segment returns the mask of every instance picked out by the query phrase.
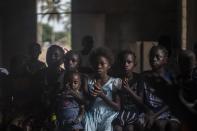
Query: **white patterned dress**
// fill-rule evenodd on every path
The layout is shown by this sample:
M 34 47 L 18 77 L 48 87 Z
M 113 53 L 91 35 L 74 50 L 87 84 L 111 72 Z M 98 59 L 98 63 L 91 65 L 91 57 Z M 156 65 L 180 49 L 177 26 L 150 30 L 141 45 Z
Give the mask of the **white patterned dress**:
M 96 97 L 93 101 L 92 99 L 91 105 L 89 109 L 86 113 L 84 122 L 85 121 L 84 125 L 85 131 L 112 131 L 112 122 L 116 117 L 118 113 L 119 112 L 117 112 L 103 101 L 103 99 Z M 113 78 L 111 77 L 102 87 L 103 91 L 106 95 L 108 98 L 112 100 L 112 92 L 116 92 L 119 87 L 120 89 L 121 81 L 119 78 Z M 93 89 L 95 81 L 96 80 L 88 80 L 88 88 L 89 92 Z

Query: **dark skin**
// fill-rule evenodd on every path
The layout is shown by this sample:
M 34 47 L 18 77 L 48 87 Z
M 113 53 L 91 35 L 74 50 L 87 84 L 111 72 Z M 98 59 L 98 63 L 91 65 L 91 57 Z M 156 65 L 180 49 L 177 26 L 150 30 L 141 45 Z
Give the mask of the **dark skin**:
M 60 50 L 59 48 L 55 48 L 51 49 L 51 50 L 47 52 L 47 56 L 46 57 L 48 67 L 47 69 L 47 73 L 46 71 L 47 78 L 49 83 L 52 82 L 58 78 L 62 70 L 63 69 L 59 66 L 62 64 L 63 60 L 63 55 L 64 55 Z
M 92 49 L 93 47 L 93 38 L 90 38 L 84 37 L 82 41 L 82 45 L 83 47 L 82 51 L 81 51 L 83 55 L 88 55 Z
M 163 78 L 168 84 L 171 84 L 172 82 L 165 78 L 165 66 L 167 63 L 167 57 L 162 49 L 158 49 L 158 48 L 156 49 L 151 51 L 150 54 L 150 64 L 152 68 L 151 74 L 154 76 Z M 167 124 L 171 123 L 170 121 L 166 120 L 158 120 L 156 119 L 159 115 L 167 110 L 168 110 L 168 106 L 166 106 L 157 112 L 155 112 L 153 113 L 147 106 L 146 109 L 146 113 L 144 126 L 148 129 L 154 128 L 159 131 L 165 131 L 165 128 Z
M 58 48 L 54 47 L 51 48 L 49 48 L 51 49 L 47 51 L 46 61 L 47 60 L 48 67 L 46 71 L 46 78 L 49 85 L 46 90 L 45 88 L 44 90 L 45 94 L 51 99 L 52 95 L 54 98 L 54 92 L 56 93 L 58 87 L 57 85 L 53 85 L 57 83 L 57 80 L 63 70 L 60 66 L 62 64 L 63 60 L 63 55 L 64 55 L 62 51 Z
M 128 79 L 128 78 L 132 79 L 133 77 L 133 71 L 136 65 L 133 55 L 129 54 L 126 54 L 123 59 L 122 67 L 123 69 L 123 75 L 124 73 L 122 80 L 122 89 L 129 93 L 129 94 L 136 102 L 136 104 L 143 103 L 143 99 L 142 98 L 143 94 L 140 94 L 139 96 L 135 93 L 129 88 Z
M 80 59 L 78 54 L 73 53 L 67 57 L 64 61 L 64 66 L 67 72 L 68 71 L 74 70 L 78 71 L 79 69 Z M 81 86 L 81 90 L 85 93 L 83 94 L 87 94 L 88 91 L 87 86 L 87 82 L 86 78 L 83 78 L 83 80 L 84 80 L 82 85 Z M 88 101 L 83 98 L 83 99 L 76 95 L 76 94 L 72 94 L 77 96 L 75 97 L 81 102 L 86 105 L 88 105 Z
M 56 46 L 52 46 L 48 48 L 46 58 L 47 64 L 49 66 L 45 69 L 39 72 L 35 79 L 37 81 L 34 83 L 38 84 L 34 87 L 37 87 L 36 91 L 39 101 L 39 106 L 35 109 L 39 110 L 37 111 L 39 114 L 39 120 L 44 122 L 45 121 L 49 119 L 50 116 L 51 118 L 51 114 L 55 112 L 57 107 L 56 106 L 56 96 L 59 90 L 59 86 L 58 79 L 61 74 L 63 71 L 63 69 L 59 66 L 62 64 L 63 60 L 64 53 L 61 47 Z M 42 107 L 42 111 L 41 109 Z
M 74 69 L 78 70 L 79 66 L 79 56 L 77 54 L 74 54 L 70 55 L 66 60 L 65 58 L 64 65 L 64 66 L 66 70 L 76 70 Z
M 63 54 L 64 56 L 63 52 L 61 52 L 59 48 L 54 48 L 49 51 L 47 51 L 46 59 L 48 67 L 48 68 L 52 68 L 56 70 L 58 69 L 63 62 Z
M 99 97 L 105 101 L 106 103 L 107 104 L 115 110 L 120 110 L 120 99 L 118 95 L 119 94 L 114 93 L 112 94 L 113 96 L 113 101 L 108 98 L 104 92 L 103 93 L 102 87 L 109 79 L 110 78 L 107 73 L 111 66 L 110 65 L 108 59 L 102 56 L 98 57 L 97 63 L 94 66 L 94 68 L 96 72 L 96 77 L 95 75 L 96 83 L 94 85 L 94 90 L 92 90 L 91 95 L 91 96 L 96 97 L 96 96 Z
M 136 65 L 134 57 L 132 54 L 125 54 L 122 59 L 121 64 L 122 74 L 123 72 L 122 79 L 122 90 L 123 90 L 129 94 L 129 96 L 133 98 L 133 99 L 136 103 L 137 104 L 141 106 L 143 103 L 143 99 L 142 99 L 143 94 L 142 92 L 139 96 L 129 87 L 128 78 L 133 79 L 133 69 L 134 69 Z M 134 130 L 134 126 L 132 125 L 127 125 L 126 127 L 118 126 L 120 125 L 115 125 L 115 131 L 121 131 L 123 130 L 132 131 Z
M 82 121 L 82 118 L 84 114 L 85 110 L 84 106 L 81 102 L 81 99 L 83 99 L 81 95 L 80 94 L 80 90 L 79 92 L 81 85 L 81 79 L 79 74 L 77 73 L 71 75 L 69 80 L 67 84 L 68 84 L 66 93 L 69 95 L 71 95 L 77 99 L 77 102 L 78 100 L 80 104 L 81 103 L 80 107 L 80 111 L 77 118 L 74 120 L 74 123 L 78 123 Z
M 188 110 L 194 114 L 197 114 L 197 110 L 195 109 L 197 104 L 197 99 L 188 100 L 186 99 L 188 95 L 192 95 L 193 94 L 188 94 L 186 95 L 185 91 L 184 93 L 184 88 L 185 88 L 187 89 L 188 84 L 189 82 L 190 83 L 194 86 L 195 83 L 192 83 L 194 81 L 192 77 L 194 71 L 195 71 L 194 67 L 195 68 L 196 61 L 194 60 L 196 60 L 195 55 L 191 52 L 188 51 L 187 53 L 181 53 L 183 54 L 179 56 L 180 58 L 178 60 L 179 67 L 181 71 L 179 82 L 180 86 L 184 86 L 182 88 L 180 88 L 179 93 L 179 98 L 180 100 Z M 187 85 L 186 87 L 185 87 L 184 87 L 185 83 L 187 83 L 186 85 Z M 193 91 L 195 92 L 194 89 Z

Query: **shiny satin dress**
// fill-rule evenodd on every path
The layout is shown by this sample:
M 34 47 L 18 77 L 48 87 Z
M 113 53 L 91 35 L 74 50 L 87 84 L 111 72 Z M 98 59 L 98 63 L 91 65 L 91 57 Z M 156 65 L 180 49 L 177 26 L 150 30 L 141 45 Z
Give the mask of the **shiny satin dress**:
M 84 122 L 84 127 L 85 131 L 112 131 L 112 122 L 116 117 L 118 113 L 119 112 L 117 112 L 103 101 L 103 99 L 97 97 L 93 99 L 92 98 L 89 110 L 86 112 Z M 113 78 L 111 77 L 102 87 L 103 91 L 107 97 L 111 100 L 112 100 L 112 94 L 117 91 L 121 84 L 121 80 L 117 78 Z M 94 88 L 95 80 L 88 80 L 88 87 L 89 93 Z

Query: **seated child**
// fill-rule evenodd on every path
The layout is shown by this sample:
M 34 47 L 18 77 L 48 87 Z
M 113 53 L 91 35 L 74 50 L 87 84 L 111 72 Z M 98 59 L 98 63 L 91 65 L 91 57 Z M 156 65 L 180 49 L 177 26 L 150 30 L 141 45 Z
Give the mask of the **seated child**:
M 120 110 L 120 100 L 118 95 L 117 90 L 121 85 L 121 80 L 117 78 L 114 78 L 108 75 L 108 70 L 109 70 L 111 66 L 113 61 L 113 57 L 109 50 L 105 48 L 97 48 L 91 53 L 90 57 L 90 61 L 92 66 L 94 70 L 94 74 L 88 81 L 88 93 L 91 97 L 89 107 L 85 116 L 85 131 L 112 131 L 112 122 L 118 114 L 117 111 Z
M 81 83 L 80 73 L 76 71 L 71 71 L 66 73 L 68 74 L 65 76 L 64 77 L 64 88 L 60 95 L 58 100 L 57 119 L 59 123 L 59 131 L 68 131 L 66 130 L 78 131 L 83 128 L 81 123 L 83 115 L 84 115 L 84 106 L 81 102 L 80 99 L 82 99 L 82 94 L 80 93 Z
M 118 56 L 118 62 L 120 74 L 118 76 L 122 78 L 122 87 L 119 94 L 120 94 L 121 104 L 121 111 L 118 116 L 113 122 L 114 128 L 115 131 L 123 131 L 121 130 L 133 131 L 135 127 L 135 129 L 137 129 L 138 123 L 138 116 L 140 112 L 140 110 L 138 107 L 138 105 L 142 104 L 142 100 L 143 90 L 142 86 L 140 86 L 140 81 L 139 76 L 138 74 L 133 72 L 133 68 L 134 69 L 136 65 L 136 60 L 135 62 L 136 57 L 134 53 L 132 51 L 128 50 L 123 50 Z
M 145 80 L 144 93 L 144 103 L 147 107 L 148 112 L 150 112 L 145 115 L 144 123 L 145 129 L 149 129 L 159 131 L 175 131 L 179 130 L 180 123 L 179 120 L 174 117 L 173 116 L 171 111 L 170 111 L 168 106 L 163 100 L 160 96 L 165 95 L 163 94 L 158 94 L 157 92 L 162 89 L 168 87 L 166 86 L 172 85 L 173 81 L 171 73 L 166 70 L 165 66 L 167 63 L 168 53 L 166 49 L 164 47 L 160 46 L 153 46 L 150 51 L 149 58 L 150 64 L 153 70 L 147 71 L 143 74 L 144 82 Z

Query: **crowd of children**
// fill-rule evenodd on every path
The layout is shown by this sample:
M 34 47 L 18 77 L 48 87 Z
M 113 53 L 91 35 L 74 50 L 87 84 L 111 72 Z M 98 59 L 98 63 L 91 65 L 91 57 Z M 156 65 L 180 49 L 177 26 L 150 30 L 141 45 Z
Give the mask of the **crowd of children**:
M 110 50 L 104 47 L 100 47 L 93 49 L 89 55 L 89 64 L 87 70 L 91 66 L 91 71 L 87 71 L 81 65 L 82 60 L 79 53 L 72 50 L 65 53 L 61 46 L 53 45 L 48 48 L 46 57 L 47 65 L 37 60 L 41 51 L 39 45 L 35 43 L 35 47 L 30 47 L 30 58 L 22 57 L 15 58 L 11 67 L 10 74 L 1 73 L 1 80 L 3 79 L 1 115 L 1 130 L 10 131 L 114 131 L 195 131 L 196 127 L 195 122 L 197 114 L 197 99 L 196 90 L 197 84 L 196 80 L 197 76 L 196 61 L 194 53 L 188 50 L 180 51 L 176 64 L 180 74 L 176 74 L 168 67 L 168 52 L 166 48 L 160 45 L 152 47 L 149 54 L 149 61 L 151 66 L 151 70 L 145 71 L 140 74 L 133 72 L 137 62 L 135 53 L 128 49 L 119 52 L 118 57 L 114 63 L 114 56 Z M 64 69 L 60 66 L 64 63 Z

